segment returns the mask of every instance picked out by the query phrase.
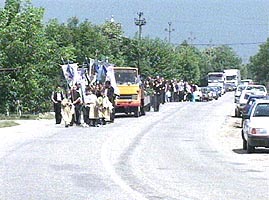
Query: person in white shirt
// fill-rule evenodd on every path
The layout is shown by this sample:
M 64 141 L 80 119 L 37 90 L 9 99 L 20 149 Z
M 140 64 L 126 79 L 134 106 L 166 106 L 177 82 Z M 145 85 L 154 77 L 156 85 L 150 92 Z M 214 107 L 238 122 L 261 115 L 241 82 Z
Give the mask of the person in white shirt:
M 98 115 L 97 100 L 97 96 L 93 93 L 92 89 L 88 89 L 84 98 L 85 107 L 84 114 L 84 121 L 87 125 L 92 126 L 97 126 Z

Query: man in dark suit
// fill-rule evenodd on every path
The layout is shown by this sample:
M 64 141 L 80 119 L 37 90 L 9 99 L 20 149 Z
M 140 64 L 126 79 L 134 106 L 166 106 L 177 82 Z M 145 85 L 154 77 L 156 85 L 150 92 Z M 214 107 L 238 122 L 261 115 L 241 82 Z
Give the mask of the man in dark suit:
M 78 90 L 80 86 L 76 85 L 72 87 L 70 93 L 71 102 L 72 102 L 75 108 L 75 113 L 73 114 L 72 121 L 70 125 L 72 126 L 74 122 L 76 125 L 80 125 L 81 123 L 81 115 L 82 101 L 81 96 Z
M 52 92 L 51 99 L 53 102 L 54 109 L 55 115 L 56 124 L 61 124 L 62 117 L 61 112 L 61 103 L 64 98 L 63 92 L 60 86 L 58 86 L 55 91 Z

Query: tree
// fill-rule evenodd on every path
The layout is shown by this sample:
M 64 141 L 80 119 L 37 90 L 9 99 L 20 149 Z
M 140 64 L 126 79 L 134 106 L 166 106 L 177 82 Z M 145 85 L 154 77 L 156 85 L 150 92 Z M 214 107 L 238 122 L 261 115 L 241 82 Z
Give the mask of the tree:
M 188 81 L 196 83 L 199 83 L 200 77 L 200 69 L 199 64 L 201 60 L 200 57 L 199 53 L 197 49 L 190 45 L 186 42 L 186 41 L 182 43 L 178 48 L 180 60 L 180 64 L 182 67 L 182 78 Z
M 109 54 L 106 56 L 108 57 L 110 62 L 114 63 L 119 66 L 121 66 L 124 64 L 123 55 L 122 48 L 121 50 L 123 39 L 123 33 L 122 26 L 120 23 L 116 23 L 112 17 L 111 21 L 106 21 L 104 24 L 100 26 L 102 33 L 103 36 L 105 36 L 107 42 L 106 44 L 109 48 Z
M 0 39 L 5 42 L 0 44 L 0 51 L 3 57 L 0 64 L 5 67 L 20 68 L 19 72 L 10 74 L 4 78 L 5 75 L 1 74 L 1 81 L 4 80 L 3 86 L 5 85 L 3 93 L 6 93 L 5 103 L 0 102 L 2 108 L 7 104 L 12 105 L 16 99 L 22 100 L 25 109 L 30 112 L 36 112 L 46 110 L 51 106 L 43 100 L 49 96 L 49 90 L 43 87 L 50 86 L 48 73 L 47 73 L 51 63 L 47 58 L 49 57 L 51 47 L 51 43 L 44 38 L 44 31 L 42 22 L 44 11 L 42 8 L 35 8 L 28 2 L 23 4 L 18 1 L 6 1 L 5 7 L 0 14 L 2 16 L 9 16 L 8 23 L 5 23 L 5 18 L 1 19 Z M 12 15 L 9 14 L 12 10 Z
M 261 45 L 260 46 L 259 51 L 256 55 L 251 57 L 250 60 L 248 67 L 251 73 L 253 79 L 258 82 L 262 84 L 267 84 L 269 80 L 269 50 L 268 52 L 269 46 L 269 39 L 267 39 L 266 43 Z

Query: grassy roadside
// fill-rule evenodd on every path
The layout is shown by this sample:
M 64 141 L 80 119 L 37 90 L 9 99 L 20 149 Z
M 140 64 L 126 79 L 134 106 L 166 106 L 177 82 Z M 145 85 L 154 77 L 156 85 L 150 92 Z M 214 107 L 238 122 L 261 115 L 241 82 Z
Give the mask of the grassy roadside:
M 15 121 L 24 120 L 33 120 L 48 119 L 52 119 L 54 118 L 54 114 L 52 113 L 44 113 L 42 114 L 35 115 L 31 114 L 25 114 L 21 116 L 13 115 L 8 116 L 4 115 L 0 115 L 0 128 L 10 127 L 19 125 L 21 124 Z
M 0 121 L 0 128 L 10 127 L 19 125 L 20 124 L 14 121 Z

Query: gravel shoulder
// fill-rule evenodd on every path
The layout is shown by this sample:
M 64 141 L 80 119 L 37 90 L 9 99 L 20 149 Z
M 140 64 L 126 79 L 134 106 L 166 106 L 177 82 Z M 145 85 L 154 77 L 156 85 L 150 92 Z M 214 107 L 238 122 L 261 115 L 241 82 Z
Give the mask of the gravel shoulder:
M 232 112 L 231 114 L 227 116 L 225 121 L 221 129 L 217 135 L 216 140 L 219 150 L 223 152 L 227 155 L 229 159 L 231 159 L 236 162 L 237 161 L 242 162 L 248 164 L 253 167 L 268 171 L 269 171 L 269 150 L 264 148 L 262 148 L 256 149 L 255 153 L 251 154 L 247 154 L 245 150 L 242 149 L 243 144 L 241 134 L 241 118 L 234 117 Z

